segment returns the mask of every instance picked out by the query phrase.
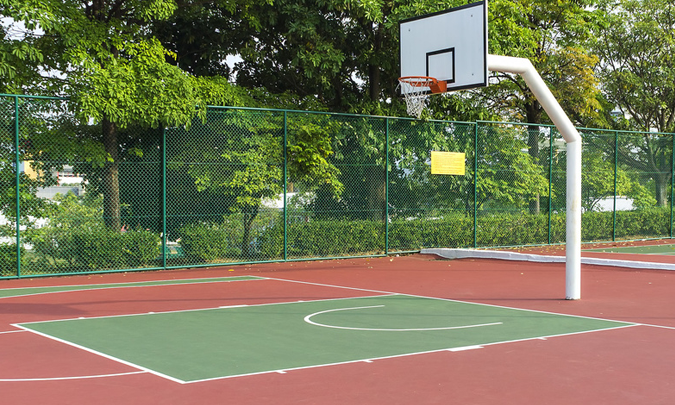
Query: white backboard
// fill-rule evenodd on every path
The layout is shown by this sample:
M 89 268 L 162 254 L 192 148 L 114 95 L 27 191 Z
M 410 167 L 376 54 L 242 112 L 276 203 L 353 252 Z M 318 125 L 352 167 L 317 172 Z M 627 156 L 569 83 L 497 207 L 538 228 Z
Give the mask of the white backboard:
M 487 0 L 431 14 L 411 18 L 400 21 L 400 76 L 429 76 L 447 82 L 447 91 L 451 91 L 486 86 L 488 82 L 487 55 L 488 40 L 487 35 Z

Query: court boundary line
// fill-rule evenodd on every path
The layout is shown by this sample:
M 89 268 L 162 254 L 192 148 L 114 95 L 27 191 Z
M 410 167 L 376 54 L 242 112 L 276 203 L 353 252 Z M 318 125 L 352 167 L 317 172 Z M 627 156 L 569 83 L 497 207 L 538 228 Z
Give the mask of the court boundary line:
M 91 286 L 91 287 L 102 286 L 97 288 L 67 289 L 56 291 L 48 291 L 6 296 L 1 296 L 0 299 L 20 298 L 30 296 L 74 292 L 83 292 L 113 289 L 151 287 L 180 286 L 185 285 L 191 285 L 206 284 L 227 282 L 248 281 L 254 281 L 265 280 L 268 278 L 257 276 L 229 276 L 229 277 L 194 279 L 183 279 L 189 282 L 181 283 L 182 279 L 150 281 L 102 284 L 78 284 L 59 286 L 17 287 L 5 289 L 0 289 L 0 291 L 7 291 L 29 289 L 67 288 L 71 288 Z M 237 280 L 228 280 L 226 279 L 241 278 Z M 140 284 L 138 285 L 128 285 L 130 284 Z
M 10 330 L 8 331 L 0 331 L 0 335 L 7 334 L 15 333 L 26 332 L 25 330 Z
M 33 382 L 52 381 L 75 380 L 102 378 L 114 377 L 130 375 L 144 374 L 148 373 L 145 371 L 133 371 L 133 372 L 91 375 L 80 376 L 58 377 L 32 378 L 26 378 L 8 379 L 0 378 L 0 382 Z

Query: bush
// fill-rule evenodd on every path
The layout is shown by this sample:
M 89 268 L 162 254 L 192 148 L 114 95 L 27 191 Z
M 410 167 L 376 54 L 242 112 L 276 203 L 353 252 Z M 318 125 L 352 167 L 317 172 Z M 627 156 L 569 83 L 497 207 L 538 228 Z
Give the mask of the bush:
M 260 247 L 261 243 L 260 237 L 268 228 L 274 228 L 275 222 L 284 217 L 276 210 L 261 210 L 256 216 L 251 225 L 250 234 L 251 245 L 253 256 L 245 255 L 242 251 L 244 236 L 244 214 L 231 214 L 223 217 L 222 221 L 207 221 L 183 225 L 178 231 L 181 247 L 187 259 L 182 264 L 196 263 L 212 263 L 271 259 L 262 253 Z M 281 237 L 283 241 L 283 230 Z
M 243 230 L 236 227 L 229 223 L 198 223 L 186 225 L 180 229 L 180 244 L 184 253 L 188 259 L 197 260 L 203 262 L 217 262 L 229 258 L 241 257 L 241 247 L 243 239 Z
M 32 247 L 32 257 L 28 271 L 34 273 L 69 272 L 89 270 L 128 269 L 150 266 L 161 256 L 161 241 L 158 235 L 143 229 L 130 230 L 123 232 L 109 229 L 104 225 L 102 217 L 102 198 L 82 198 L 69 194 L 54 199 L 59 203 L 50 206 L 47 224 L 42 228 L 26 230 L 26 240 Z
M 338 220 L 294 221 L 290 220 L 287 229 L 287 258 L 332 257 L 379 254 L 384 253 L 385 243 L 385 226 L 383 222 L 362 220 Z M 277 221 L 274 226 L 267 228 L 259 238 L 259 248 L 262 256 L 268 258 L 283 258 L 283 221 Z
M 422 248 L 441 247 L 465 247 L 473 245 L 473 218 L 465 216 L 456 215 L 448 218 L 430 219 L 396 220 L 392 221 L 389 226 L 389 249 L 393 251 L 414 251 Z
M 17 253 L 16 244 L 6 243 L 0 243 L 0 277 L 17 276 Z M 26 258 L 25 249 L 22 245 L 20 252 L 22 260 L 22 267 L 26 262 Z
M 127 269 L 148 266 L 161 255 L 161 241 L 159 236 L 149 231 L 143 230 L 131 230 L 123 233 L 112 231 L 104 227 L 98 227 L 72 233 L 72 242 L 75 247 L 75 263 L 90 269 Z
M 384 253 L 385 222 L 358 220 L 335 220 L 291 221 L 287 227 L 288 258 L 317 257 L 329 257 Z M 416 251 L 423 248 L 444 247 L 474 247 L 474 217 L 456 214 L 443 218 L 397 219 L 390 222 L 388 229 L 389 251 Z M 482 213 L 477 219 L 476 239 L 478 247 L 536 245 L 549 243 L 549 214 L 520 213 Z M 617 237 L 646 237 L 669 236 L 670 208 L 656 208 L 647 210 L 617 212 Z M 587 241 L 612 240 L 613 212 L 588 212 L 582 216 L 582 239 Z M 270 258 L 283 258 L 283 221 L 278 221 L 273 227 L 269 227 L 259 238 L 260 255 Z M 560 243 L 566 241 L 566 213 L 551 214 L 550 243 Z

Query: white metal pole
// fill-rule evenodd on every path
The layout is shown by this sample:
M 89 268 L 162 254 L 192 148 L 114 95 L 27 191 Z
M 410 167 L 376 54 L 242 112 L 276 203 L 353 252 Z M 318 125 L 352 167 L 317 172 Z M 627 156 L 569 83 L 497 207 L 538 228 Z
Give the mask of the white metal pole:
M 581 166 L 582 141 L 580 135 L 532 64 L 528 59 L 494 55 L 488 55 L 488 70 L 521 75 L 532 92 L 549 116 L 564 139 L 567 145 L 567 180 L 566 255 L 566 298 L 572 300 L 580 299 L 581 273 Z

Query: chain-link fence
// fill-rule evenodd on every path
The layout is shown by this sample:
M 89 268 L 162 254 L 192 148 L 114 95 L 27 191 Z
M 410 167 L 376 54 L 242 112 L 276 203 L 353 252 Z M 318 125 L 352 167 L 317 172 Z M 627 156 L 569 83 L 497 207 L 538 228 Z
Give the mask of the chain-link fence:
M 67 100 L 3 95 L 0 102 L 0 278 L 146 269 L 160 269 L 242 263 L 381 255 L 416 251 L 430 247 L 477 247 L 551 244 L 565 242 L 566 172 L 566 146 L 560 135 L 551 126 L 485 122 L 470 123 L 293 111 L 210 107 L 204 120 L 197 118 L 189 125 L 173 128 L 120 128 L 108 122 L 93 124 L 80 119 Z M 672 237 L 673 165 L 673 135 L 667 134 L 620 132 L 583 128 L 582 237 L 584 241 Z M 435 175 L 430 171 L 431 151 L 465 153 L 465 175 Z

